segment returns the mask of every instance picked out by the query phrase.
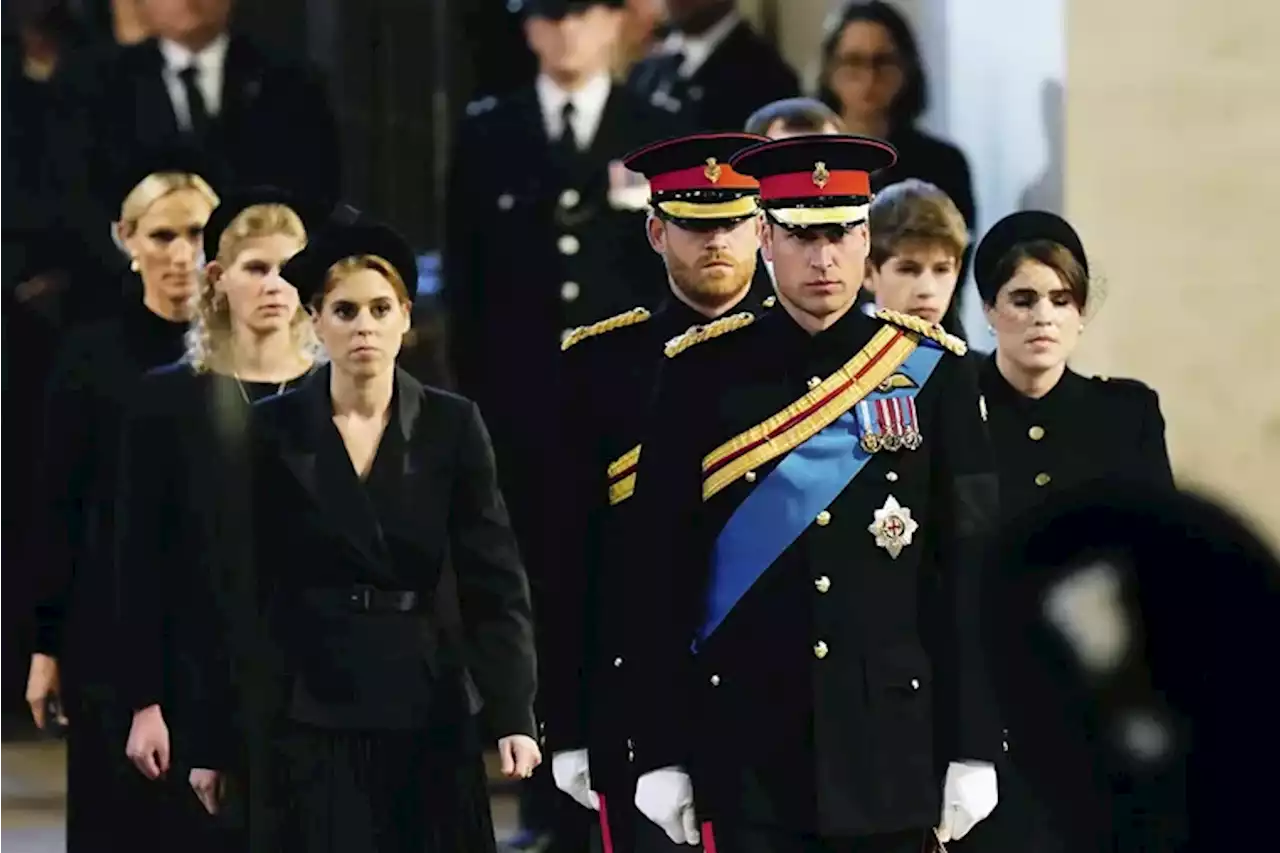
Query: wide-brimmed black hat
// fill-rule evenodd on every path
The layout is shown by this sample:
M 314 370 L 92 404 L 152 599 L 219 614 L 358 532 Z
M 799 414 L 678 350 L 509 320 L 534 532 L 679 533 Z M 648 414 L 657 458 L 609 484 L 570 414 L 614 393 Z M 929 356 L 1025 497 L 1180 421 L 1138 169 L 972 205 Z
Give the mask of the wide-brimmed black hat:
M 219 159 L 210 155 L 200 147 L 180 141 L 172 141 L 161 145 L 140 147 L 113 170 L 100 189 L 100 200 L 113 217 L 118 214 L 124 201 L 132 191 L 150 175 L 168 173 L 199 175 L 217 194 L 226 182 L 226 169 Z
M 311 236 L 306 247 L 286 263 L 280 275 L 296 288 L 303 304 L 309 304 L 322 295 L 329 270 L 336 264 L 348 258 L 360 256 L 375 256 L 387 260 L 400 276 L 411 296 L 415 289 L 418 277 L 416 256 L 408 242 L 390 226 L 362 215 L 350 208 L 342 207 L 330 215 L 330 220 Z

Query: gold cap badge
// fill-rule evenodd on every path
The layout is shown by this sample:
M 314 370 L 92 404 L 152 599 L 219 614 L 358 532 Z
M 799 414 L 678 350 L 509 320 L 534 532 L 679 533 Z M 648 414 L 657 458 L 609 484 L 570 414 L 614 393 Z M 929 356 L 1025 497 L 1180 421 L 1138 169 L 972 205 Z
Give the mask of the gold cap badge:
M 815 185 L 821 189 L 828 183 L 830 176 L 829 172 L 824 162 L 818 161 L 815 166 L 812 176 L 812 180 Z
M 721 167 L 713 156 L 706 159 L 706 165 L 704 169 L 704 174 L 711 183 L 717 183 L 721 176 Z

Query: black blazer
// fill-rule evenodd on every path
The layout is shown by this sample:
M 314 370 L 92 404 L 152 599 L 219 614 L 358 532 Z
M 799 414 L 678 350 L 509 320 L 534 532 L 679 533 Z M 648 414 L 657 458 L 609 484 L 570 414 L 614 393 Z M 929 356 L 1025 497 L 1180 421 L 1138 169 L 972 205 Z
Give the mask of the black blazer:
M 535 734 L 532 706 L 536 683 L 528 586 L 499 488 L 487 431 L 474 403 L 422 384 L 398 370 L 393 410 L 368 479 L 360 484 L 332 420 L 328 368 L 317 372 L 295 392 L 256 404 L 252 415 L 256 569 L 270 633 L 279 654 L 277 676 L 288 717 L 307 724 L 346 729 L 404 729 L 427 724 L 436 698 L 456 694 L 464 665 L 477 684 L 494 735 Z M 456 571 L 465 642 L 456 649 L 431 612 L 446 559 Z M 333 593 L 369 589 L 416 592 L 419 604 L 412 612 L 362 611 L 334 599 Z
M 161 147 L 182 137 L 162 75 L 165 62 L 156 39 L 134 45 L 95 50 L 68 65 L 55 79 L 57 107 L 51 132 L 53 178 L 64 200 L 65 226 L 88 254 L 85 262 L 111 269 L 121 264 L 119 252 L 110 242 L 108 225 L 118 214 L 118 198 L 108 205 L 120 169 L 130 167 L 140 148 Z M 322 83 L 312 67 L 278 56 L 244 35 L 231 34 L 226 56 L 220 108 L 205 144 L 228 184 L 272 184 L 313 198 L 336 199 L 340 188 L 340 155 L 336 120 Z
M 678 69 L 667 56 L 660 55 L 647 58 L 636 65 L 629 76 L 628 86 L 654 104 L 685 116 L 695 131 L 740 131 L 753 111 L 773 101 L 800 95 L 798 77 L 773 45 L 764 40 L 744 21 L 736 26 L 687 80 L 678 78 Z

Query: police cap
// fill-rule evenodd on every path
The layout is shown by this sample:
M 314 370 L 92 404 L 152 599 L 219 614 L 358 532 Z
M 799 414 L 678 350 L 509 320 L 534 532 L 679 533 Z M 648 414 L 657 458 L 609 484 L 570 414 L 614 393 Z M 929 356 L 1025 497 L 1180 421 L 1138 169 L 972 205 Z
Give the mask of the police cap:
M 628 169 L 643 174 L 649 181 L 652 205 L 657 215 L 686 227 L 695 228 L 719 225 L 751 217 L 758 212 L 759 183 L 753 178 L 737 172 L 729 163 L 730 159 L 745 147 L 765 141 L 765 137 L 741 132 L 725 132 L 690 135 L 661 141 L 646 146 L 626 156 L 622 162 Z
M 1021 244 L 1037 241 L 1046 241 L 1059 244 L 1072 254 L 1087 276 L 1088 272 L 1088 260 L 1081 241 L 1073 227 L 1062 217 L 1043 211 L 1020 211 L 1006 216 L 993 225 L 981 239 L 974 255 L 974 276 L 979 293 L 986 304 L 994 304 L 999 289 L 1005 282 L 997 280 L 997 269 L 1010 250 Z
M 889 143 L 874 138 L 845 134 L 810 134 L 766 142 L 739 152 L 730 162 L 736 170 L 759 180 L 761 205 L 770 219 L 787 228 L 838 226 L 851 228 L 866 221 L 871 197 L 871 174 L 894 164 L 898 153 Z

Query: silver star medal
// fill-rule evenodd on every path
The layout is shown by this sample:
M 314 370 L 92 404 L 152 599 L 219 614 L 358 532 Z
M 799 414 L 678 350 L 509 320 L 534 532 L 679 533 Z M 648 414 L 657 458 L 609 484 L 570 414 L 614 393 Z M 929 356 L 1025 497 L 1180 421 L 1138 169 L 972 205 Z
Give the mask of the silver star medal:
M 876 546 L 884 548 L 892 558 L 896 559 L 907 545 L 911 544 L 913 536 L 919 525 L 911 516 L 911 510 L 900 505 L 896 498 L 889 494 L 883 508 L 874 511 L 874 521 L 868 528 L 875 538 Z

